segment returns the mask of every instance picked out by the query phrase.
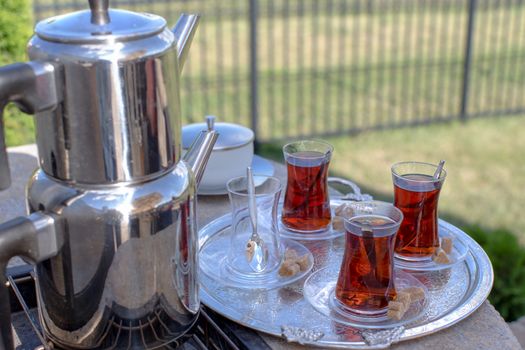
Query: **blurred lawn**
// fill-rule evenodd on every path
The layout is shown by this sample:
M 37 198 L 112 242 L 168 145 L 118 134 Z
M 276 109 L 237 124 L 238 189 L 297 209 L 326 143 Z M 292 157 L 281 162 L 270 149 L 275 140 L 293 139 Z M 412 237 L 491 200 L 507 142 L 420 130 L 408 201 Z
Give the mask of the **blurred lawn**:
M 315 0 L 299 0 L 288 3 L 293 8 L 300 3 L 306 12 L 301 16 L 296 8 L 285 17 L 283 8 L 274 12 L 282 15 L 265 15 L 270 5 L 278 7 L 276 2 L 260 0 L 258 53 L 259 75 L 259 137 L 263 140 L 294 137 L 313 132 L 336 132 L 350 128 L 365 129 L 374 125 L 388 126 L 401 122 L 418 122 L 422 117 L 438 121 L 456 113 L 459 105 L 467 13 L 460 2 L 444 2 L 439 6 L 421 6 L 414 12 L 411 5 L 397 8 L 387 1 L 378 2 L 375 12 L 316 12 L 314 18 Z M 488 228 L 505 228 L 517 234 L 525 243 L 525 216 L 519 214 L 525 200 L 520 194 L 525 184 L 525 165 L 522 159 L 525 141 L 519 134 L 525 125 L 523 117 L 504 117 L 457 123 L 388 130 L 330 138 L 336 150 L 331 168 L 333 174 L 353 179 L 378 198 L 391 199 L 390 165 L 396 161 L 412 159 L 433 162 L 446 158 L 449 175 L 442 193 L 440 205 L 442 215 L 455 223 L 476 223 Z M 220 2 L 204 0 L 199 2 L 176 1 L 170 4 L 170 11 L 161 3 L 131 7 L 161 14 L 173 24 L 181 11 L 203 13 L 203 19 L 183 73 L 182 106 L 183 123 L 201 120 L 205 114 L 217 114 L 220 119 L 249 125 L 249 26 L 247 12 L 245 2 Z M 525 43 L 520 35 L 511 35 L 502 40 L 502 23 L 520 33 L 525 32 L 525 6 L 509 2 L 508 6 L 479 7 L 474 26 L 475 38 L 484 38 L 474 43 L 469 112 L 474 113 L 522 107 L 525 85 L 525 65 L 511 65 L 524 57 Z M 14 145 L 31 142 L 34 137 L 32 117 L 15 113 L 9 108 L 5 121 L 7 144 Z M 263 152 L 281 155 L 279 146 L 265 145 Z M 57 10 L 52 5 L 44 17 Z M 47 0 L 39 3 L 51 5 Z
M 335 150 L 330 168 L 332 176 L 339 176 L 352 179 L 366 192 L 371 194 L 377 199 L 392 201 L 393 197 L 390 168 L 393 163 L 405 160 L 416 160 L 436 163 L 441 159 L 446 159 L 447 178 L 440 197 L 440 216 L 459 226 L 477 225 L 487 229 L 501 228 L 512 232 L 518 236 L 521 242 L 525 244 L 525 216 L 521 211 L 525 206 L 525 198 L 523 190 L 525 186 L 525 139 L 522 135 L 525 128 L 525 117 L 506 117 L 472 120 L 467 123 L 456 122 L 419 127 L 365 133 L 354 136 L 333 137 L 325 139 L 334 145 Z M 266 144 L 261 146 L 260 154 L 282 161 L 280 144 Z

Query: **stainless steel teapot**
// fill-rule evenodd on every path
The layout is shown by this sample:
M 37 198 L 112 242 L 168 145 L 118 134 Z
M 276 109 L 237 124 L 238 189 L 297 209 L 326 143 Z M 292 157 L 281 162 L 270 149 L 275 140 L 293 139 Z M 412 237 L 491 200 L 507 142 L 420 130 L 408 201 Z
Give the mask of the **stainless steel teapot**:
M 9 302 L 3 273 L 8 260 L 17 254 L 36 264 L 39 318 L 47 339 L 59 347 L 69 349 L 147 349 L 167 346 L 188 331 L 198 316 L 199 304 L 197 273 L 196 189 L 217 136 L 211 124 L 198 138 L 189 152 L 181 159 L 181 116 L 179 90 L 179 76 L 198 22 L 196 15 L 182 15 L 173 30 L 167 28 L 165 20 L 157 16 L 108 8 L 108 0 L 89 0 L 90 9 L 45 20 L 37 24 L 28 46 L 29 62 L 0 67 L 0 107 L 13 100 L 23 111 L 34 114 L 40 167 L 30 179 L 27 191 L 28 216 L 15 219 L 0 226 L 0 349 L 11 349 L 13 345 L 9 315 Z M 9 187 L 9 171 L 3 133 L 0 129 L 0 188 Z

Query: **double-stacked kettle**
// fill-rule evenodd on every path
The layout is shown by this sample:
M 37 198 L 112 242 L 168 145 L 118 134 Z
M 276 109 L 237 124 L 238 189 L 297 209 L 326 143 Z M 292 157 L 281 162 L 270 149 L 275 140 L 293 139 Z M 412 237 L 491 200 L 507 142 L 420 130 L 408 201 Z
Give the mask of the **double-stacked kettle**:
M 68 349 L 145 349 L 169 347 L 190 328 L 198 316 L 199 306 L 197 263 L 196 188 L 217 137 L 212 125 L 198 137 L 190 151 L 181 160 L 181 141 L 180 76 L 198 21 L 197 15 L 182 15 L 173 31 L 167 28 L 165 20 L 158 16 L 108 9 L 108 0 L 89 0 L 90 9 L 38 22 L 28 46 L 30 61 L 0 68 L 0 107 L 12 100 L 24 111 L 35 115 L 36 133 L 40 167 L 30 179 L 27 191 L 28 215 L 0 225 L 0 349 L 11 349 L 13 344 L 9 314 L 9 304 L 4 272 L 8 259 L 17 254 L 36 264 L 39 318 L 46 336 L 56 347 Z M 0 129 L 0 188 L 9 187 L 9 173 L 3 133 Z

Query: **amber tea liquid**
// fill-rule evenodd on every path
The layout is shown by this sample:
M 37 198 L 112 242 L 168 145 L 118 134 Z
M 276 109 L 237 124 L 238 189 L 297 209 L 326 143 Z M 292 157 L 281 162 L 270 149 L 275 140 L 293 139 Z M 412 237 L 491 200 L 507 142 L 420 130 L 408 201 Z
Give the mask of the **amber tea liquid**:
M 282 214 L 282 222 L 289 230 L 305 233 L 312 233 L 325 230 L 329 225 L 331 220 L 331 216 L 329 196 L 328 192 L 327 179 L 329 160 L 324 153 L 313 151 L 301 151 L 293 154 L 287 157 L 287 164 L 288 178 Z
M 361 215 L 350 219 L 345 225 L 346 231 L 346 247 L 335 291 L 335 298 L 349 311 L 371 316 L 385 314 L 389 302 L 396 296 L 393 279 L 393 253 L 395 236 L 398 226 L 391 227 L 397 222 L 387 217 L 380 215 Z M 349 226 L 353 227 L 349 231 Z
M 394 205 L 402 211 L 404 217 L 397 235 L 395 252 L 404 259 L 411 260 L 422 260 L 431 258 L 435 251 L 439 247 L 438 226 L 438 216 L 437 212 L 438 200 L 441 187 L 441 183 L 433 180 L 432 176 L 419 174 L 406 174 L 394 180 Z

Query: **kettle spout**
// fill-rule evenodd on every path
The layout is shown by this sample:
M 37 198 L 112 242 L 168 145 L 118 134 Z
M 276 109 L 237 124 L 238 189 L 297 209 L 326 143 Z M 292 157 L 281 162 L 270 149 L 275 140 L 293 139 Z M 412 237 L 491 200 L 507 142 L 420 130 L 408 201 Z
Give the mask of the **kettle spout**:
M 182 14 L 172 31 L 174 33 L 177 43 L 178 56 L 179 68 L 181 72 L 185 62 L 199 21 L 199 15 Z
M 214 116 L 208 116 L 206 121 L 207 123 L 208 130 L 203 130 L 197 137 L 185 155 L 183 159 L 191 168 L 194 174 L 196 181 L 196 186 L 198 187 L 204 173 L 208 161 L 211 155 L 214 146 L 219 134 L 214 128 Z

